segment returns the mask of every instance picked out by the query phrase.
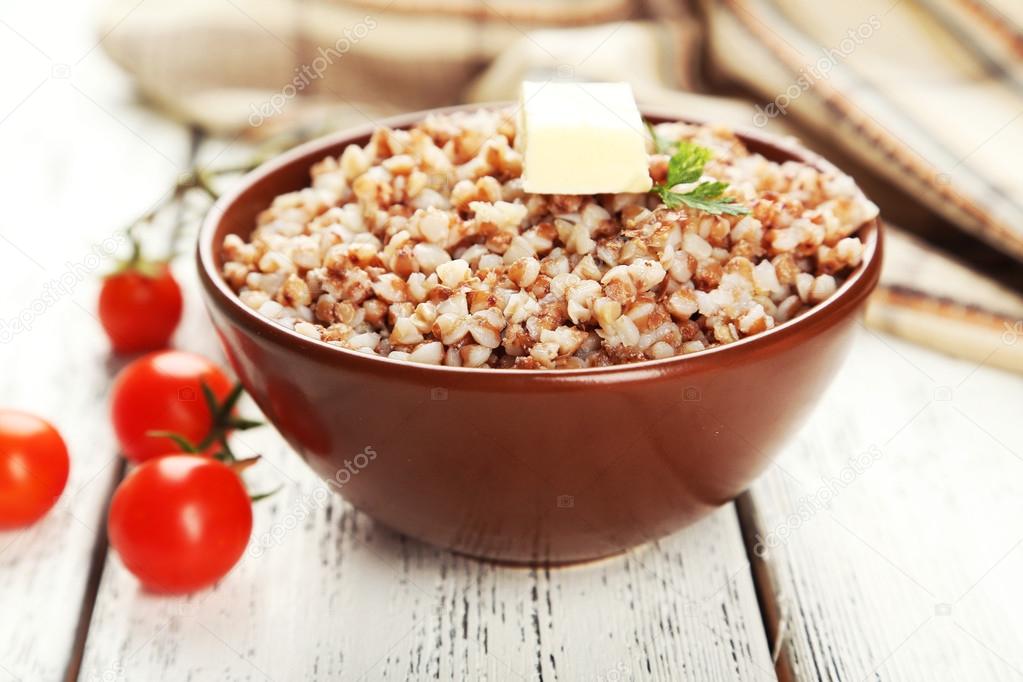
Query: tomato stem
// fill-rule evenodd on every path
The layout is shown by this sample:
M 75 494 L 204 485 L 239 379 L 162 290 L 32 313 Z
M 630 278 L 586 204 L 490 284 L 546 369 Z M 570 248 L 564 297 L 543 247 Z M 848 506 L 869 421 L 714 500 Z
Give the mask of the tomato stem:
M 255 464 L 262 458 L 259 454 L 251 457 L 242 459 L 237 459 L 229 463 L 228 465 L 235 473 L 240 474 Z
M 238 458 L 230 447 L 228 436 L 234 430 L 247 430 L 261 426 L 264 422 L 237 417 L 233 413 L 244 390 L 240 382 L 236 382 L 224 400 L 220 401 L 205 380 L 200 380 L 200 386 L 211 420 L 210 428 L 205 437 L 198 443 L 193 443 L 180 434 L 166 431 L 151 431 L 146 434 L 152 437 L 170 438 L 184 453 L 203 453 L 216 444 L 220 446 L 215 458 L 229 464 L 247 462 L 251 460 Z
M 267 492 L 250 495 L 250 500 L 253 504 L 271 497 L 275 495 L 282 490 L 284 486 L 282 484 L 276 488 Z
M 158 438 L 167 438 L 171 440 L 184 452 L 194 454 L 200 452 L 199 448 L 182 435 L 171 431 L 155 430 L 146 431 L 146 436 Z
M 250 172 L 266 161 L 295 146 L 333 130 L 329 123 L 322 126 L 309 126 L 274 136 L 259 146 L 257 152 L 243 162 L 215 167 L 206 167 L 196 164 L 187 171 L 179 175 L 171 191 L 157 203 L 131 223 L 125 230 L 132 243 L 132 253 L 128 261 L 120 265 L 111 275 L 131 267 L 145 274 L 151 272 L 153 264 L 166 264 L 173 258 L 173 246 L 165 259 L 156 261 L 144 261 L 141 251 L 141 246 L 134 233 L 137 227 L 151 223 L 168 207 L 180 203 L 191 190 L 200 190 L 215 202 L 220 195 L 215 186 L 217 178 L 227 175 L 235 175 Z

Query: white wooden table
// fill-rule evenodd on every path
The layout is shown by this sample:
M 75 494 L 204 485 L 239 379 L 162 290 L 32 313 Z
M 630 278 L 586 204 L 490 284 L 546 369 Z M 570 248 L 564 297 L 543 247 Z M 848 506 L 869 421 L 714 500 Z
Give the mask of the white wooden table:
M 224 150 L 224 141 L 207 142 L 138 104 L 123 76 L 95 48 L 90 3 L 44 3 L 0 10 L 0 181 L 6 189 L 0 231 L 0 404 L 32 410 L 54 420 L 70 444 L 72 475 L 59 507 L 32 529 L 0 535 L 0 680 L 168 680 L 445 679 L 510 680 L 937 680 L 1015 680 L 1023 677 L 1023 448 L 1019 436 L 1023 379 L 980 365 L 956 361 L 862 329 L 848 363 L 804 429 L 746 495 L 690 529 L 617 558 L 569 569 L 510 569 L 460 558 L 382 529 L 326 490 L 269 426 L 240 436 L 238 447 L 265 455 L 260 484 L 285 486 L 272 500 L 257 505 L 252 547 L 229 577 L 214 588 L 184 599 L 145 594 L 105 544 L 105 504 L 124 470 L 108 423 L 106 397 L 115 369 L 93 313 L 97 285 L 91 249 L 161 198 L 178 174 Z M 176 269 L 188 292 L 186 321 L 176 339 L 177 346 L 218 356 L 197 295 L 191 261 L 183 256 Z M 170 215 L 152 234 L 167 240 L 177 227 L 179 248 L 189 250 L 195 219 Z M 26 329 L 11 331 L 20 316 Z

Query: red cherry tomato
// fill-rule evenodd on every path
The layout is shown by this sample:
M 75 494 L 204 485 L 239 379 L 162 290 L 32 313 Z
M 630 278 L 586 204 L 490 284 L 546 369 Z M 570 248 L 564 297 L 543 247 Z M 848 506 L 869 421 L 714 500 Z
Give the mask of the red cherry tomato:
M 252 526 L 251 502 L 239 475 L 220 461 L 194 455 L 168 455 L 142 464 L 124 479 L 113 496 L 108 519 L 108 530 L 110 542 L 128 569 L 150 590 L 167 593 L 185 593 L 207 587 L 225 575 L 240 559 L 248 543 Z
M 202 382 L 206 383 L 220 402 L 231 392 L 232 382 L 218 365 L 199 355 L 181 351 L 162 351 L 147 355 L 134 361 L 122 370 L 115 380 L 112 391 L 112 422 L 123 452 L 128 459 L 137 462 L 178 451 L 179 447 L 169 438 L 146 435 L 153 431 L 164 431 L 178 434 L 194 444 L 200 443 L 210 431 L 213 421 L 202 391 Z
M 181 318 L 182 310 L 182 296 L 180 288 L 166 263 L 146 265 L 152 272 L 135 267 L 129 267 L 104 279 L 99 298 L 99 317 L 116 353 L 128 353 L 154 350 L 166 347 Z
M 65 443 L 55 428 L 43 419 L 20 411 L 0 409 L 0 529 L 10 529 L 26 526 L 38 520 L 54 505 L 65 487 L 69 471 L 69 459 Z

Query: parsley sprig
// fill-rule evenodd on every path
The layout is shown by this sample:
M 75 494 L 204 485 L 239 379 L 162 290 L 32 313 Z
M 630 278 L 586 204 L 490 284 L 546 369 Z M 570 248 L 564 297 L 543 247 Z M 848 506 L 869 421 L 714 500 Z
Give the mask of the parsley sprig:
M 712 157 L 712 151 L 686 140 L 673 143 L 658 135 L 652 125 L 647 123 L 657 153 L 672 153 L 669 163 L 666 182 L 653 185 L 651 190 L 657 194 L 668 208 L 673 209 L 685 206 L 714 215 L 746 215 L 750 209 L 736 204 L 733 197 L 724 196 L 724 191 L 729 187 L 727 183 L 716 181 L 703 182 L 686 192 L 675 192 L 672 188 L 678 185 L 697 182 L 702 177 L 705 165 Z

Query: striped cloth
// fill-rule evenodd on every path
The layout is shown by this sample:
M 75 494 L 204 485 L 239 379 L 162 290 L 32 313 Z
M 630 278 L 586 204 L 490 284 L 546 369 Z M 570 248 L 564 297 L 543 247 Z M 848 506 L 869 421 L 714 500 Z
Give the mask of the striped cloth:
M 961 233 L 955 250 L 973 253 L 981 243 L 1004 255 L 993 274 L 1021 288 L 1023 275 L 1004 263 L 1023 259 L 1023 174 L 1017 170 L 1023 147 L 1023 3 L 1019 0 L 858 0 L 852 3 L 804 0 L 517 0 L 114 0 L 101 29 L 106 52 L 134 76 L 142 90 L 171 113 L 214 132 L 259 136 L 315 118 L 337 125 L 360 123 L 394 112 L 471 101 L 512 100 L 522 78 L 629 81 L 640 101 L 736 125 L 796 135 L 855 174 L 888 218 L 933 241 L 950 226 Z M 895 238 L 881 289 L 867 319 L 877 327 L 969 357 L 967 337 L 984 357 L 996 339 L 1023 338 L 1023 299 L 910 238 Z M 1022 339 L 1003 363 L 1023 370 Z M 952 324 L 963 328 L 952 341 L 935 332 Z M 935 295 L 934 282 L 955 282 L 954 290 Z
M 993 245 L 1023 260 L 1023 178 L 1016 158 L 1023 150 L 1023 3 L 1006 1 L 1000 10 L 992 0 L 864 0 L 823 3 L 810 0 L 727 0 L 709 4 L 711 59 L 722 72 L 753 90 L 765 103 L 757 107 L 757 124 L 781 109 L 821 135 L 835 136 L 845 150 L 904 191 L 923 200 L 935 211 Z

